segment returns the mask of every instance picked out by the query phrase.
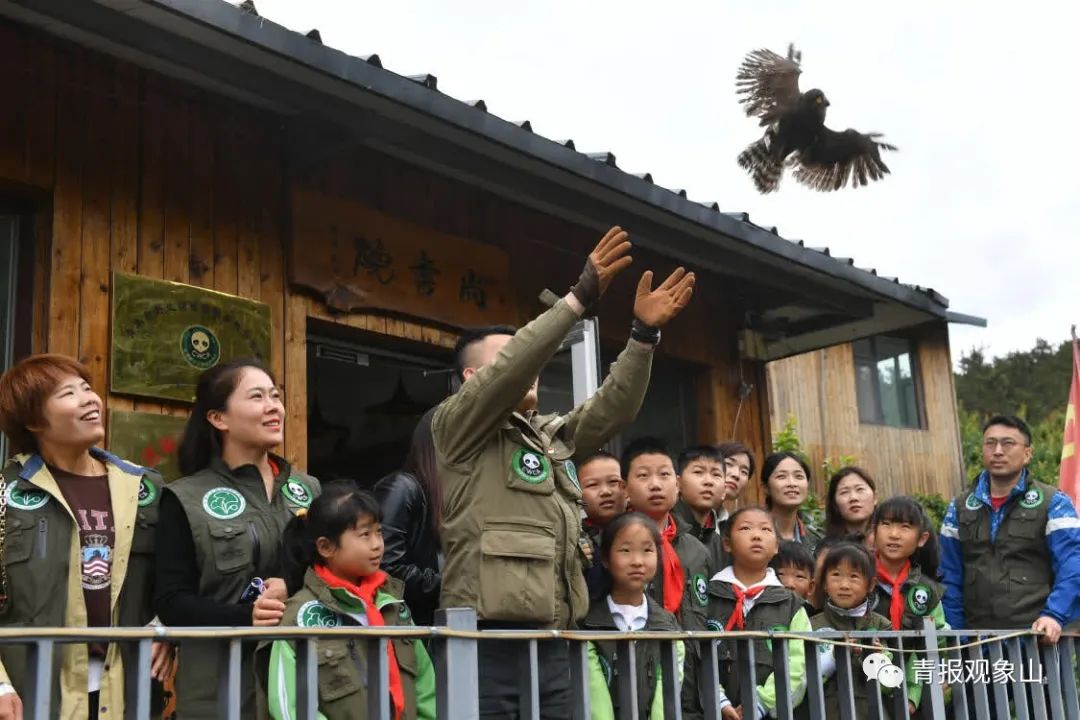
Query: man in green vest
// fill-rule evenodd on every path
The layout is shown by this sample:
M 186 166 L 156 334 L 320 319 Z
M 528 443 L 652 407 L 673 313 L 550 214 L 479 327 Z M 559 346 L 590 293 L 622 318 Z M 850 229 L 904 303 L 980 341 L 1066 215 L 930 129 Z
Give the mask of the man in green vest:
M 457 344 L 456 359 L 461 389 L 437 407 L 432 424 L 440 477 L 444 487 L 442 540 L 446 559 L 441 592 L 441 607 L 475 607 L 481 628 L 574 628 L 588 609 L 581 538 L 581 492 L 574 463 L 590 456 L 636 417 L 648 385 L 652 355 L 662 327 L 685 307 L 693 292 L 694 276 L 679 268 L 654 291 L 651 272 L 644 273 L 637 287 L 631 339 L 596 394 L 566 415 L 537 414 L 537 377 L 580 317 L 598 301 L 614 277 L 630 264 L 628 235 L 617 226 L 609 231 L 589 256 L 579 280 L 564 298 L 522 329 L 495 327 L 465 332 Z M 518 645 L 495 641 L 478 644 L 481 717 L 517 718 L 519 710 L 520 665 Z M 566 643 L 538 643 L 542 718 L 569 718 L 569 664 Z
M 1023 420 L 1014 416 L 995 416 L 984 425 L 982 453 L 985 468 L 972 487 L 957 496 L 949 506 L 941 529 L 942 573 L 946 590 L 943 602 L 947 622 L 955 629 L 1031 629 L 1043 633 L 1045 643 L 1057 643 L 1063 627 L 1080 617 L 1080 519 L 1068 495 L 1031 477 L 1026 467 L 1032 458 L 1031 431 Z

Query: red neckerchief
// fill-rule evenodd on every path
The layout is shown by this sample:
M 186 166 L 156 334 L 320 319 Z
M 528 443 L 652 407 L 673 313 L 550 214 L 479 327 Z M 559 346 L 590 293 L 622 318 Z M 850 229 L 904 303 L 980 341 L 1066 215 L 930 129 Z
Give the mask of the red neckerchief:
M 683 567 L 671 541 L 676 537 L 677 527 L 674 517 L 669 514 L 661 535 L 662 539 L 663 567 L 663 604 L 665 609 L 673 614 L 677 613 L 681 605 L 684 587 Z
M 732 613 L 724 629 L 730 631 L 734 629 L 741 630 L 745 628 L 744 606 L 744 601 L 749 598 L 754 598 L 766 589 L 767 585 L 762 584 L 743 590 L 739 588 L 736 584 L 732 583 L 731 588 L 736 597 L 736 602 Z
M 337 576 L 325 566 L 316 564 L 313 568 L 317 576 L 332 588 L 345 590 L 363 601 L 369 626 L 377 627 L 386 625 L 383 617 L 375 602 L 376 590 L 387 581 L 387 574 L 380 570 L 361 579 L 360 585 L 351 583 Z M 403 715 L 405 706 L 403 688 L 400 677 L 400 672 L 392 642 L 387 641 L 390 693 L 395 709 L 394 717 L 399 718 Z
M 878 559 L 877 564 L 877 578 L 879 582 L 891 586 L 892 590 L 890 608 L 890 619 L 894 630 L 900 630 L 904 611 L 904 601 L 901 589 L 909 574 L 911 564 L 910 559 L 906 561 L 895 579 L 891 577 Z
M 704 522 L 702 526 L 704 530 L 705 529 L 709 529 L 713 528 L 713 517 L 714 517 L 712 512 L 708 513 Z

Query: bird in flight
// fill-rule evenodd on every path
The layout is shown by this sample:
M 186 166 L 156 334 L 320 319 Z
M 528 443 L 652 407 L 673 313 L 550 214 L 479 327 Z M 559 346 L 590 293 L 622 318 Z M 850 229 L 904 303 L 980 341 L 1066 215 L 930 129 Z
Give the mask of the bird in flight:
M 872 180 L 879 180 L 890 172 L 880 155 L 881 150 L 896 151 L 896 146 L 880 141 L 881 133 L 861 133 L 853 129 L 837 132 L 825 126 L 826 111 L 830 103 L 820 88 L 800 92 L 798 81 L 801 70 L 801 54 L 790 44 L 786 58 L 766 49 L 753 50 L 746 56 L 736 76 L 737 95 L 748 116 L 759 118 L 765 132 L 761 139 L 749 145 L 738 157 L 738 164 L 750 173 L 759 192 L 764 194 L 777 191 L 785 166 L 790 166 L 797 181 L 817 191 L 838 191 L 850 182 L 853 187 L 865 186 Z

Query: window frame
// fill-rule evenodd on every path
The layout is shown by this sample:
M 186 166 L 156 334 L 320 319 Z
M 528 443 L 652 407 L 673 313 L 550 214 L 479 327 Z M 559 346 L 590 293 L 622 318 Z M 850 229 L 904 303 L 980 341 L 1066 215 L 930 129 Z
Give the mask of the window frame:
M 878 335 L 852 341 L 852 352 L 856 401 L 856 407 L 860 424 L 904 430 L 926 430 L 927 428 L 922 371 L 918 353 L 919 344 L 917 339 L 902 335 Z M 881 362 L 890 359 L 898 359 L 905 354 L 909 357 L 914 398 L 915 424 L 894 424 L 887 421 L 884 410 L 882 387 L 878 367 Z M 873 374 L 873 395 L 869 398 L 874 414 L 873 418 L 864 417 L 864 392 L 859 377 L 861 368 L 868 368 Z M 906 348 L 906 353 L 886 354 L 879 350 L 879 344 L 883 341 L 903 343 Z M 860 351 L 860 344 L 869 349 L 869 355 Z M 898 392 L 897 401 L 903 400 Z

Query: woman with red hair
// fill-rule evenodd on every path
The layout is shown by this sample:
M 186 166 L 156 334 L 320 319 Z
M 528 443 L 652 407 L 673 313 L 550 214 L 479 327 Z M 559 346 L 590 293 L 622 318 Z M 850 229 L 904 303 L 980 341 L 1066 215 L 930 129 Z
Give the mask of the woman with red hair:
M 99 447 L 105 437 L 101 399 L 92 389 L 88 370 L 78 361 L 61 355 L 43 354 L 23 359 L 0 377 L 0 427 L 9 440 L 11 456 L 2 473 L 0 500 L 5 505 L 0 581 L 0 626 L 41 627 L 100 627 L 145 625 L 152 621 L 152 588 L 156 522 L 162 479 L 156 472 L 114 456 Z M 103 643 L 61 645 L 61 662 L 48 691 L 58 707 L 58 717 L 108 717 L 123 718 L 126 702 L 134 703 L 135 646 Z M 0 720 L 15 720 L 23 716 L 19 694 L 28 678 L 27 647 L 14 644 L 0 644 Z M 173 655 L 167 645 L 154 643 L 152 675 L 159 680 L 167 676 Z

